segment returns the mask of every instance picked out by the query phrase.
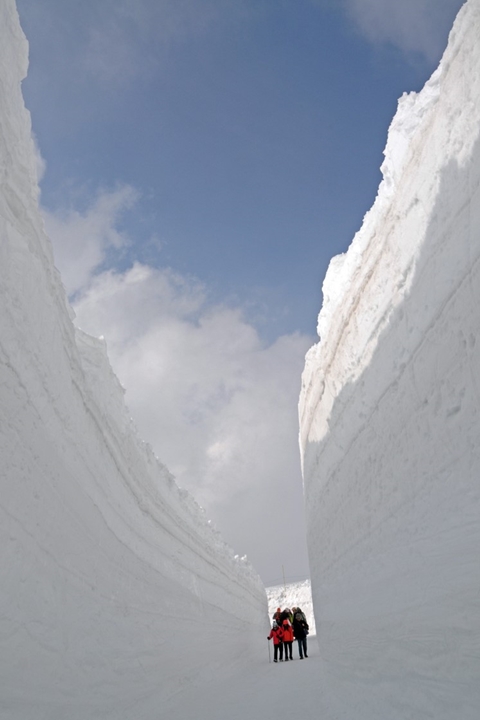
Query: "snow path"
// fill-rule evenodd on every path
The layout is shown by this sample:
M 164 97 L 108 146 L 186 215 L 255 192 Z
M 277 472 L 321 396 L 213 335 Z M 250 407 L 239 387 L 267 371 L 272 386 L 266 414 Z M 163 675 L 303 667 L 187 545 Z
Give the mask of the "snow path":
M 328 685 L 321 680 L 324 673 L 316 637 L 309 635 L 308 642 L 309 659 L 300 660 L 298 656 L 298 647 L 295 641 L 293 648 L 294 661 L 286 663 L 273 663 L 273 647 L 271 646 L 272 663 L 268 662 L 268 644 L 265 638 L 265 656 L 256 658 L 247 665 L 238 663 L 235 674 L 219 682 L 211 682 L 174 698 L 164 704 L 158 716 L 158 720 L 198 720 L 204 718 L 210 720 L 241 720 L 262 718 L 262 720 L 291 720 L 296 717 L 332 720 L 337 717 L 328 698 L 324 696 L 324 689 Z

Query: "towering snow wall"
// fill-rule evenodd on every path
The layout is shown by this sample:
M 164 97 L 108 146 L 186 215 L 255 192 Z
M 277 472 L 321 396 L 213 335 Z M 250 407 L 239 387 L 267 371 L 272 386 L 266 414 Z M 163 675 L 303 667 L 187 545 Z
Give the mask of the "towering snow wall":
M 468 0 L 458 15 L 441 64 L 421 93 L 404 96 L 390 128 L 378 197 L 346 255 L 333 259 L 324 282 L 324 304 L 319 317 L 319 342 L 307 355 L 300 404 L 300 420 L 312 589 L 319 642 L 338 717 L 358 720 L 422 718 L 475 720 L 480 711 L 480 293 L 480 0 Z
M 89 720 L 103 718 L 137 720 L 161 717 L 161 698 L 227 669 L 233 654 L 265 653 L 266 595 L 257 575 L 222 543 L 192 499 L 177 486 L 146 445 L 137 438 L 123 403 L 123 392 L 111 370 L 102 343 L 75 330 L 39 214 L 35 162 L 29 116 L 24 107 L 19 85 L 27 70 L 27 44 L 19 25 L 14 0 L 0 0 L 0 617 L 0 715 L 3 720 Z

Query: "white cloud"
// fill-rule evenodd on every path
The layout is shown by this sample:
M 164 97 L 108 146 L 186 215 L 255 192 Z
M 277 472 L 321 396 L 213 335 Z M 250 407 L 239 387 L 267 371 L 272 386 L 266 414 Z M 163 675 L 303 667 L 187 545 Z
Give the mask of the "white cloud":
M 84 212 L 80 212 L 74 208 L 54 213 L 44 209 L 43 213 L 47 233 L 53 242 L 55 254 L 55 262 L 61 273 L 67 292 L 70 296 L 89 283 L 92 274 L 102 265 L 110 248 L 120 250 L 128 244 L 128 238 L 117 229 L 118 222 L 124 212 L 132 207 L 138 198 L 137 192 L 128 185 L 111 192 L 99 192 L 93 205 Z
M 308 576 L 304 534 L 303 503 L 298 446 L 297 404 L 305 353 L 314 339 L 298 334 L 287 335 L 266 346 L 253 325 L 245 319 L 241 308 L 209 303 L 207 290 L 198 280 L 138 263 L 125 272 L 97 271 L 111 247 L 119 247 L 126 241 L 116 228 L 119 213 L 135 200 L 134 190 L 125 188 L 114 193 L 101 193 L 92 207 L 83 214 L 70 210 L 59 218 L 51 214 L 47 221 L 68 289 L 77 293 L 74 305 L 78 325 L 89 334 L 105 336 L 112 366 L 126 390 L 126 401 L 140 433 L 183 486 L 189 489 L 219 527 L 226 540 L 241 554 L 247 554 L 266 579 L 278 579 L 284 564 L 288 576 Z M 271 557 L 277 557 L 276 567 L 270 569 Z
M 254 327 L 244 319 L 239 309 L 209 305 L 203 288 L 194 280 L 187 280 L 168 270 L 160 270 L 138 264 L 124 274 L 106 272 L 96 276 L 74 305 L 78 324 L 90 334 L 105 336 L 112 364 L 126 390 L 126 401 L 143 438 L 150 442 L 161 459 L 176 476 L 179 484 L 189 489 L 217 523 L 228 540 L 259 565 L 267 561 L 270 539 L 283 540 L 288 544 L 281 557 L 297 556 L 296 567 L 307 573 L 303 544 L 303 503 L 297 441 L 297 403 L 303 358 L 312 339 L 298 334 L 282 337 L 268 347 L 262 343 Z M 279 575 L 280 560 L 274 576 Z
M 367 39 L 375 43 L 390 43 L 408 54 L 422 55 L 429 61 L 437 61 L 446 44 L 446 35 L 451 25 L 456 12 L 463 3 L 462 0 L 344 0 L 347 12 L 358 28 Z

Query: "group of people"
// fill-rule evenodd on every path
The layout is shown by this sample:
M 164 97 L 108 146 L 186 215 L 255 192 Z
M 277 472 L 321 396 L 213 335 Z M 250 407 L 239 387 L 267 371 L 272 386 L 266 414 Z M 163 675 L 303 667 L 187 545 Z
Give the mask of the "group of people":
M 286 608 L 283 611 L 278 607 L 273 616 L 272 628 L 268 640 L 273 639 L 274 649 L 274 662 L 283 661 L 283 656 L 285 653 L 285 661 L 293 660 L 292 652 L 293 640 L 297 639 L 300 659 L 308 658 L 307 649 L 307 636 L 310 629 L 305 616 L 300 607 L 292 607 L 292 609 Z

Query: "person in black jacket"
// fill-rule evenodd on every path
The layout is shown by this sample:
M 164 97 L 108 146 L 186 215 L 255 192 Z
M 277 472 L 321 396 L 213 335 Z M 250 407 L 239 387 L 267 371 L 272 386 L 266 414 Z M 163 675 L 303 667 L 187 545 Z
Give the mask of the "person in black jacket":
M 308 624 L 302 611 L 297 607 L 292 624 L 295 637 L 298 643 L 298 646 L 300 659 L 308 658 L 307 649 L 307 636 L 309 629 Z
M 276 621 L 280 626 L 281 624 L 281 618 L 282 612 L 280 607 L 279 606 L 274 614 L 273 613 L 272 620 Z

